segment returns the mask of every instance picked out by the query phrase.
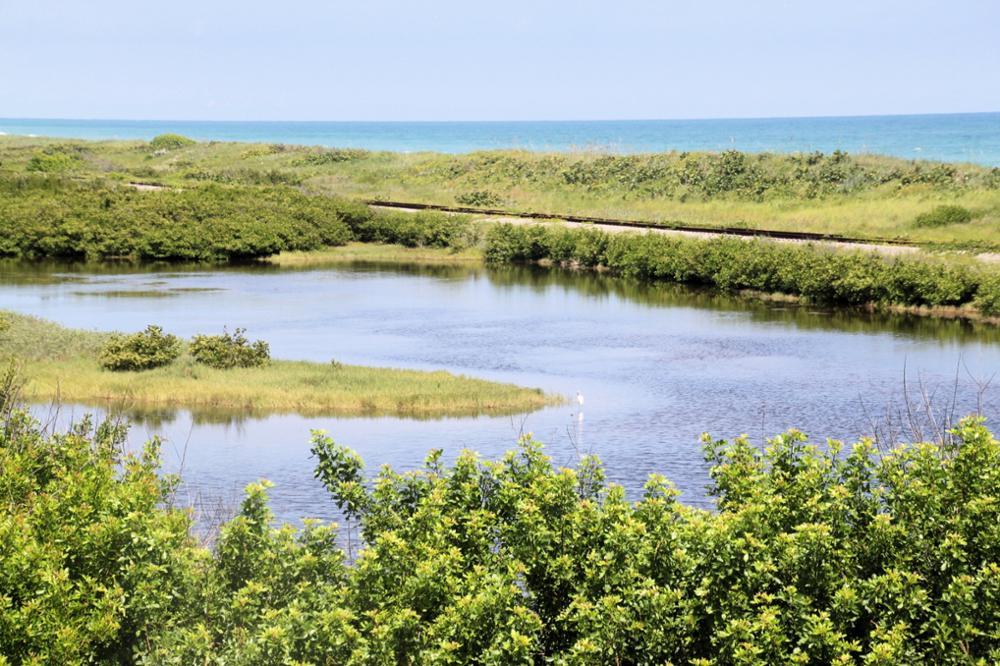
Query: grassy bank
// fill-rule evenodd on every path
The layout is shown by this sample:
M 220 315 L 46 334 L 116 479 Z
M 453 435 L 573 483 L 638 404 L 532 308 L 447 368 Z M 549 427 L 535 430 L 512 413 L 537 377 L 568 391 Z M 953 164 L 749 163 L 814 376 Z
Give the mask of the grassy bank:
M 393 415 L 421 417 L 519 413 L 556 403 L 558 399 L 536 390 L 445 373 L 294 361 L 273 361 L 265 367 L 220 370 L 195 363 L 186 351 L 175 361 L 164 367 L 138 372 L 112 372 L 101 368 L 97 358 L 108 334 L 69 329 L 36 318 L 0 311 L 0 358 L 11 357 L 23 366 L 25 397 L 39 401 L 55 400 L 137 408 L 180 407 L 260 413 L 293 412 L 311 415 Z
M 0 376 L 0 664 L 341 664 L 348 666 L 395 664 L 875 664 L 991 664 L 1000 658 L 1000 444 L 978 420 L 968 419 L 938 441 L 880 450 L 870 441 L 813 445 L 796 430 L 775 438 L 763 449 L 745 439 L 703 442 L 717 511 L 687 508 L 666 479 L 653 474 L 639 498 L 628 498 L 621 487 L 607 483 L 599 460 L 587 456 L 574 468 L 557 467 L 529 438 L 500 460 L 487 461 L 468 451 L 449 465 L 434 451 L 420 469 L 400 473 L 386 466 L 372 477 L 359 456 L 318 432 L 311 441 L 317 476 L 363 540 L 349 542 L 335 525 L 273 526 L 265 482 L 249 485 L 239 514 L 222 526 L 210 551 L 192 533 L 192 513 L 176 504 L 175 480 L 159 476 L 159 441 L 153 440 L 140 452 L 126 453 L 123 428 L 107 425 L 54 433 L 33 421 L 15 402 L 16 382 Z
M 823 154 L 780 155 L 736 153 L 667 153 L 621 156 L 593 152 L 563 153 L 495 151 L 459 155 L 391 153 L 281 145 L 206 142 L 159 149 L 142 141 L 92 142 L 0 137 L 0 165 L 11 173 L 41 173 L 124 181 L 137 180 L 190 188 L 208 183 L 249 186 L 289 185 L 324 194 L 452 205 L 465 205 L 694 224 L 805 231 L 871 238 L 897 238 L 938 245 L 1000 249 L 1000 169 L 964 164 L 946 164 L 869 155 Z M 969 217 L 921 218 L 941 205 L 959 206 L 969 212 Z

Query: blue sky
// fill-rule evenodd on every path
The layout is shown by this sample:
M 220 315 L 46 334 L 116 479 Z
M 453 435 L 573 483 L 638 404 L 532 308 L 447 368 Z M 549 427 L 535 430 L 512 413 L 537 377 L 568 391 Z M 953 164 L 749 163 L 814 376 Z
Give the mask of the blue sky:
M 1000 111 L 1000 0 L 856 0 L 780 2 L 776 0 L 641 0 L 591 1 L 506 0 L 492 3 L 444 0 L 285 0 L 265 3 L 246 0 L 89 0 L 0 0 L 0 117 L 346 120 L 489 120 L 749 117 Z

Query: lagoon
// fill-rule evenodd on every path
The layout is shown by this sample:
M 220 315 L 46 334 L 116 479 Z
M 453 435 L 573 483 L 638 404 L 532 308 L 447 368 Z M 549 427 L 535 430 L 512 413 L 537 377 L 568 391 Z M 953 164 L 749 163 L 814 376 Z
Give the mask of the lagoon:
M 0 308 L 36 315 L 76 328 L 138 330 L 153 322 L 182 337 L 239 326 L 270 342 L 274 357 L 449 371 L 510 382 L 571 396 L 579 390 L 587 399 L 582 411 L 573 403 L 522 415 L 422 420 L 390 418 L 308 418 L 289 414 L 191 413 L 184 410 L 134 413 L 133 444 L 159 433 L 165 437 L 164 456 L 167 471 L 182 471 L 184 499 L 200 507 L 204 521 L 218 508 L 231 512 L 244 485 L 263 477 L 275 482 L 271 498 L 279 520 L 296 521 L 303 516 L 336 517 L 335 508 L 311 471 L 309 430 L 319 428 L 360 453 L 373 473 L 382 463 L 405 469 L 417 467 L 431 448 L 443 448 L 448 460 L 467 447 L 493 459 L 515 446 L 519 435 L 531 431 L 558 464 L 573 465 L 581 453 L 594 452 L 606 463 L 609 480 L 620 483 L 636 498 L 649 472 L 661 472 L 677 484 L 686 503 L 709 507 L 704 491 L 708 472 L 698 439 L 703 431 L 726 439 L 746 432 L 755 442 L 794 426 L 817 437 L 851 439 L 885 429 L 887 409 L 894 421 L 903 415 L 904 372 L 911 399 L 923 391 L 939 410 L 947 409 L 954 395 L 956 415 L 982 407 L 987 414 L 997 414 L 1000 388 L 977 386 L 1000 370 L 1000 332 L 965 322 L 825 310 L 779 303 L 754 301 L 661 285 L 642 285 L 595 274 L 533 268 L 488 269 L 475 266 L 337 265 L 295 270 L 260 267 L 193 269 L 3 264 L 0 268 Z M 57 412 L 40 404 L 35 411 L 46 419 L 66 421 L 107 406 L 60 405 Z

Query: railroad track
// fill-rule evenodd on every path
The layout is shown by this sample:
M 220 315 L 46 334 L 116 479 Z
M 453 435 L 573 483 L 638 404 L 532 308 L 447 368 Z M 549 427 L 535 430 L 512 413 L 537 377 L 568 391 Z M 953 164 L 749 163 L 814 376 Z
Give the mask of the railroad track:
M 496 209 L 365 199 L 363 203 L 378 207 L 417 210 L 424 210 L 528 219 L 549 220 L 559 220 L 573 223 L 590 224 L 643 229 L 661 229 L 681 232 L 790 240 L 869 245 L 890 245 L 915 247 L 916 244 L 905 240 L 885 238 L 866 238 L 808 232 L 756 229 L 737 227 L 704 226 L 670 222 L 654 222 L 614 218 L 534 212 L 520 212 Z

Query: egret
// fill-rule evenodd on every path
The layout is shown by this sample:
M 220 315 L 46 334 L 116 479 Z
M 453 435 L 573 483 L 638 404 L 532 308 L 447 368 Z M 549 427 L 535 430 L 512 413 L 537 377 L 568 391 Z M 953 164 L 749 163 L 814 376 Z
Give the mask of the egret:
M 581 392 L 577 390 L 576 397 L 576 401 L 581 408 L 584 404 L 584 398 Z

